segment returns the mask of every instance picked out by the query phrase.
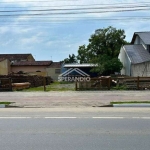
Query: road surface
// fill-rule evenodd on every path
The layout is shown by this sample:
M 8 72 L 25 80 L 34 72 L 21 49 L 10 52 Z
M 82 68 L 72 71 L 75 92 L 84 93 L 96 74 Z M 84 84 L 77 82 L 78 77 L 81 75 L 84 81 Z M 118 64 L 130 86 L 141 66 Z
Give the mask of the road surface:
M 150 146 L 149 138 L 150 138 L 150 108 L 109 108 L 73 109 L 30 109 L 26 108 L 22 109 L 10 109 L 4 108 L 0 110 L 0 149 L 3 150 L 81 150 L 142 150 L 149 150 Z

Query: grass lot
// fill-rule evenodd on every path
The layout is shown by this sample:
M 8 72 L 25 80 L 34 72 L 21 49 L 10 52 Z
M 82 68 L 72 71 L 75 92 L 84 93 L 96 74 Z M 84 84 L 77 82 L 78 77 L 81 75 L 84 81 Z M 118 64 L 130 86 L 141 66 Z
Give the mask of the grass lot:
M 46 91 L 74 91 L 75 89 L 75 83 L 61 82 L 53 82 L 55 83 L 51 83 L 51 84 L 46 86 Z M 39 86 L 41 87 L 37 87 L 21 90 L 24 91 L 28 91 L 26 92 L 35 91 L 44 91 L 44 86 Z

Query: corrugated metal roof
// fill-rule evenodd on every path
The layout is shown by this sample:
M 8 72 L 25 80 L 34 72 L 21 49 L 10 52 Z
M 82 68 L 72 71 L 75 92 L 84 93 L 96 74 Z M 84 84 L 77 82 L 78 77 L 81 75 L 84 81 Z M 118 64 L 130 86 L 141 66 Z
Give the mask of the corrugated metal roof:
M 135 39 L 136 35 L 138 35 L 146 45 L 150 45 L 150 32 L 135 32 L 133 38 L 131 42 L 133 45 L 133 43 Z
M 124 47 L 126 52 L 127 52 L 128 55 L 132 63 L 135 64 L 145 62 L 150 61 L 150 55 L 148 51 L 144 49 L 142 45 L 125 45 Z
M 94 67 L 96 65 L 87 63 L 85 64 L 64 64 L 63 68 L 64 67 L 65 68 L 69 68 L 82 67 Z

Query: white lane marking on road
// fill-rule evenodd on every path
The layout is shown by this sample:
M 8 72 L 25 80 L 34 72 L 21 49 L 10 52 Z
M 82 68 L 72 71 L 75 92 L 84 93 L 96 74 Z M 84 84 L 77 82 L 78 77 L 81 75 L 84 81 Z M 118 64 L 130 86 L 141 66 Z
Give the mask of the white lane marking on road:
M 0 117 L 0 119 L 150 119 L 150 117 L 19 117 L 16 116 L 12 117 Z
M 43 117 L 46 119 L 76 119 L 78 117 Z
M 150 119 L 150 117 L 142 117 L 142 119 Z
M 132 117 L 132 119 L 142 119 L 139 117 Z
M 94 119 L 124 119 L 126 117 L 91 117 Z
M 0 117 L 0 119 L 29 119 L 33 117 L 31 117 Z
M 150 117 L 131 117 L 134 119 L 150 119 Z

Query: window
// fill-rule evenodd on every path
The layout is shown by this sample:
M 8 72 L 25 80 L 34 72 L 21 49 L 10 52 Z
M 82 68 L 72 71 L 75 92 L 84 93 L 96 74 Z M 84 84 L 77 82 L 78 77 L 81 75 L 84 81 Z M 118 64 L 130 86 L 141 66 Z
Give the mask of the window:
M 58 74 L 60 74 L 60 69 L 55 69 L 55 73 Z

